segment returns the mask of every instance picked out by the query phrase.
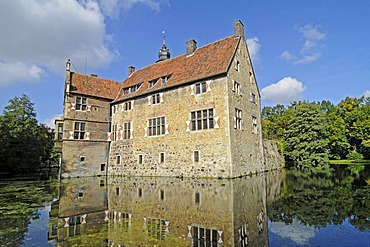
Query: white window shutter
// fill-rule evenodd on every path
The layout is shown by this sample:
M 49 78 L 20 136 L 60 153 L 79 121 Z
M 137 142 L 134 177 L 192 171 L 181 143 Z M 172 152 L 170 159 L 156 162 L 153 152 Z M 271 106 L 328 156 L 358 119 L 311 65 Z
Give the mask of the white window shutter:
M 151 96 L 148 96 L 148 105 L 151 105 Z
M 163 93 L 158 94 L 160 95 L 160 103 L 163 103 L 164 102 L 163 97 Z
M 71 103 L 70 108 L 71 110 L 75 110 L 76 108 L 76 104 L 75 103 Z
M 133 139 L 133 129 L 130 129 L 130 139 Z
M 235 91 L 235 82 L 236 81 L 232 80 L 232 91 L 236 92 Z
M 190 85 L 191 92 L 190 95 L 194 95 L 195 93 L 195 85 L 193 84 L 194 85 Z
M 107 141 L 111 141 L 111 137 L 112 133 L 111 132 L 107 132 Z
M 144 137 L 147 137 L 148 135 L 148 128 L 146 126 L 144 129 Z
M 74 139 L 74 131 L 69 131 L 69 139 Z
M 192 122 L 188 120 L 187 122 L 186 120 L 186 132 L 190 132 L 190 122 Z
M 214 128 L 217 129 L 219 128 L 219 117 L 218 116 L 214 116 Z
M 121 110 L 122 113 L 125 109 L 124 110 L 125 106 L 124 108 L 125 104 L 126 103 L 122 103 L 121 106 L 122 107 Z
M 211 88 L 211 82 L 209 79 L 207 82 L 206 80 L 207 92 L 211 92 L 212 91 Z
M 90 140 L 90 132 L 86 132 L 85 135 L 85 140 Z
M 123 130 L 119 131 L 120 134 L 119 139 L 119 140 L 123 140 Z
M 236 129 L 237 128 L 236 121 L 236 117 L 234 115 L 234 128 Z
M 91 105 L 87 105 L 87 111 L 90 112 L 91 112 L 92 106 Z
M 133 111 L 134 107 L 134 100 L 132 100 L 131 103 L 131 108 Z
M 169 133 L 169 124 L 165 124 L 165 135 L 168 135 Z

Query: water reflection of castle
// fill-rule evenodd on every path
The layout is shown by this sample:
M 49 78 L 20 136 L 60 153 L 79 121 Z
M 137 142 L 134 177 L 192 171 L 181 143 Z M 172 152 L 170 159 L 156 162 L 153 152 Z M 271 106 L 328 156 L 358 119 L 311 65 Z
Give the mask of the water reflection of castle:
M 60 198 L 59 202 L 54 204 L 51 215 L 49 238 L 56 238 L 59 246 L 68 246 L 72 244 L 84 245 L 131 246 L 190 246 L 268 246 L 268 238 L 266 216 L 266 201 L 271 200 L 280 195 L 280 184 L 282 180 L 279 172 L 274 173 L 269 173 L 229 180 L 205 179 L 151 178 L 126 177 L 120 178 L 97 178 L 62 180 Z

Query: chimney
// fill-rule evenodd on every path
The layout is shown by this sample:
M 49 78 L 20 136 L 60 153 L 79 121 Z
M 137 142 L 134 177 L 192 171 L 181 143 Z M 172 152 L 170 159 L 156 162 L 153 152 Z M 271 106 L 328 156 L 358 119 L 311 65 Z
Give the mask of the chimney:
M 235 20 L 237 21 L 234 21 L 234 36 L 237 37 L 244 37 L 244 27 L 243 23 L 239 20 Z
M 186 42 L 186 55 L 190 55 L 194 53 L 197 47 L 196 46 L 197 42 L 193 39 Z
M 135 67 L 133 66 L 129 66 L 128 69 L 128 76 L 129 76 L 135 71 Z

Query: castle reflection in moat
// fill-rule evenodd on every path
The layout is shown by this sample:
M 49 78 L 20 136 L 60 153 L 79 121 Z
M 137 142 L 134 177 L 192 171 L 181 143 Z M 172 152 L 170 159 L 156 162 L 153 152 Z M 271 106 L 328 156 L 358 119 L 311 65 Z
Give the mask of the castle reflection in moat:
M 56 238 L 58 246 L 83 245 L 106 246 L 255 246 L 268 246 L 268 236 L 266 214 L 266 202 L 276 199 L 280 194 L 280 184 L 282 180 L 282 173 L 277 171 L 265 174 L 261 174 L 229 180 L 223 179 L 188 179 L 174 178 L 116 177 L 61 180 L 60 199 L 52 206 L 49 235 L 49 239 Z

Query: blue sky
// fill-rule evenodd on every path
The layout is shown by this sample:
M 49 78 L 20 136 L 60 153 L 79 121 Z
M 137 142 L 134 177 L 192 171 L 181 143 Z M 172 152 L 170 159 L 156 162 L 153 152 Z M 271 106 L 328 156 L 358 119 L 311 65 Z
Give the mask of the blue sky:
M 54 116 L 62 114 L 65 66 L 65 62 L 69 57 L 72 61 L 72 70 L 84 74 L 97 74 L 101 77 L 123 82 L 127 76 L 128 66 L 132 65 L 139 69 L 155 62 L 163 39 L 162 30 L 166 35 L 166 42 L 173 58 L 185 52 L 185 42 L 194 38 L 200 47 L 233 34 L 233 20 L 240 19 L 244 23 L 246 36 L 262 98 L 262 105 L 288 104 L 291 100 L 306 100 L 315 101 L 328 100 L 336 104 L 347 96 L 360 97 L 365 94 L 370 96 L 370 1 L 328 0 L 261 0 L 257 1 L 239 0 L 182 0 L 38 0 L 0 0 L 0 110 L 8 104 L 9 99 L 24 93 L 28 95 L 35 104 L 38 120 L 50 125 Z

